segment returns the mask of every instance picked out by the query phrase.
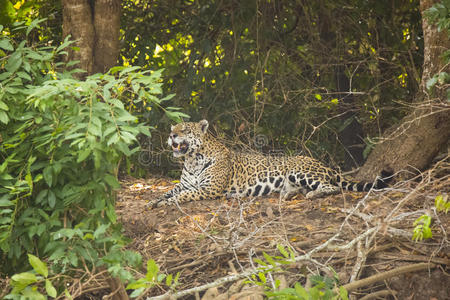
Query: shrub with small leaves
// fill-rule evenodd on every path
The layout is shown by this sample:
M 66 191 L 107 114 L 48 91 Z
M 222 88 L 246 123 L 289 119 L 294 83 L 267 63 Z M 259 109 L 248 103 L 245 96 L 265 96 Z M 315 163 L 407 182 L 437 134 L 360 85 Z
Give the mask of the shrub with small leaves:
M 338 287 L 338 281 L 337 277 L 333 278 L 325 277 L 318 275 L 311 276 L 310 279 L 312 282 L 312 287 L 308 289 L 304 288 L 299 282 L 296 282 L 293 288 L 289 288 L 279 289 L 280 284 L 280 280 L 274 280 L 272 284 L 266 275 L 272 272 L 282 272 L 281 266 L 294 262 L 295 254 L 291 248 L 286 249 L 284 246 L 278 244 L 277 247 L 282 256 L 271 256 L 264 252 L 263 251 L 264 260 L 256 259 L 253 261 L 259 264 L 259 273 L 251 275 L 251 279 L 245 282 L 264 287 L 266 296 L 270 299 L 289 300 L 348 300 L 348 294 L 344 287 Z
M 83 266 L 101 266 L 108 269 L 111 274 L 120 278 L 131 280 L 132 276 L 125 265 L 138 266 L 141 262 L 140 255 L 123 249 L 128 241 L 122 236 L 120 225 L 116 223 L 115 204 L 115 190 L 120 187 L 117 177 L 120 162 L 139 150 L 137 135 L 149 136 L 151 127 L 142 123 L 126 109 L 134 103 L 145 103 L 148 107 L 162 107 L 171 119 L 178 120 L 184 115 L 175 108 L 163 108 L 163 104 L 172 97 L 161 97 L 161 71 L 143 71 L 137 67 L 118 67 L 111 69 L 108 73 L 89 76 L 84 80 L 78 80 L 73 75 L 78 69 L 67 71 L 67 67 L 74 64 L 61 62 L 61 57 L 71 42 L 67 39 L 57 48 L 44 45 L 30 45 L 25 38 L 40 22 L 33 22 L 28 26 L 21 23 L 11 29 L 5 29 L 0 25 L 0 256 L 1 261 L 0 274 L 13 274 L 27 270 L 26 259 L 27 253 L 32 253 L 46 260 L 55 273 L 64 273 L 69 281 L 71 274 L 69 270 Z M 13 276 L 13 290 L 33 284 L 39 281 L 30 273 L 20 273 Z M 23 32 L 24 40 L 18 44 L 10 37 L 13 32 Z M 64 280 L 59 282 L 60 286 L 64 286 Z
M 49 276 L 49 271 L 46 263 L 42 261 L 37 257 L 31 254 L 28 254 L 28 261 L 34 270 L 17 274 L 16 274 L 11 277 L 11 284 L 13 288 L 9 295 L 6 296 L 5 299 L 34 299 L 38 300 L 40 299 L 45 300 L 46 298 L 40 291 L 45 291 L 46 294 L 51 297 L 56 298 L 57 294 L 57 290 L 53 285 L 50 277 Z
M 424 214 L 415 220 L 413 224 L 414 226 L 412 239 L 417 242 L 422 240 L 430 238 L 433 236 L 431 228 L 432 218 L 428 214 Z M 450 202 L 448 202 L 448 195 L 440 195 L 436 196 L 435 201 L 435 207 L 437 212 L 441 212 L 448 213 L 450 206 Z
M 151 259 L 147 261 L 147 271 L 146 276 L 130 283 L 127 285 L 126 289 L 130 290 L 134 290 L 130 295 L 131 299 L 139 296 L 145 292 L 145 290 L 161 284 L 164 282 L 166 285 L 172 289 L 174 289 L 178 284 L 180 273 L 178 272 L 174 278 L 172 274 L 165 275 L 167 274 L 160 273 L 159 267 L 154 260 Z
M 430 226 L 432 218 L 428 215 L 424 214 L 415 221 L 413 225 L 415 226 L 414 230 L 413 231 L 413 235 L 412 239 L 417 242 L 418 241 L 425 239 L 431 238 L 432 236 L 432 232 Z

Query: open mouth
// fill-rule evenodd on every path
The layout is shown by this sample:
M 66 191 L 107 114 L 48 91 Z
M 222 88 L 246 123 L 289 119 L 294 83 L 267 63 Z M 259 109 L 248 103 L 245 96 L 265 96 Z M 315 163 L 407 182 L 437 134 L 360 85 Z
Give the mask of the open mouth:
M 172 149 L 174 153 L 179 154 L 185 154 L 187 151 L 189 146 L 187 142 L 184 142 L 179 144 L 175 142 L 172 142 Z

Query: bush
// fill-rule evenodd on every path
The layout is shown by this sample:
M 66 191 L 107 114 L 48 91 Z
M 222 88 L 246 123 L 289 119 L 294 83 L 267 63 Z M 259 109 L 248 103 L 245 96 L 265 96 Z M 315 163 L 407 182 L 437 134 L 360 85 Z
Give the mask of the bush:
M 18 23 L 10 32 L 1 27 L 0 48 L 0 246 L 0 274 L 12 274 L 29 269 L 27 262 L 28 252 L 47 259 L 51 268 L 50 273 L 63 273 L 70 275 L 58 283 L 60 288 L 81 265 L 107 267 L 112 274 L 123 279 L 131 279 L 131 274 L 122 267 L 127 264 L 136 265 L 140 264 L 140 255 L 123 250 L 126 241 L 120 232 L 120 226 L 116 223 L 114 190 L 120 187 L 117 178 L 118 168 L 122 158 L 130 156 L 139 150 L 136 136 L 143 135 L 149 136 L 151 127 L 138 121 L 126 108 L 134 103 L 149 106 L 159 106 L 171 97 L 160 99 L 161 89 L 160 72 L 141 71 L 138 67 L 115 67 L 107 73 L 88 76 L 83 82 L 72 76 L 81 70 L 64 70 L 74 64 L 58 61 L 71 42 L 67 40 L 57 48 L 53 47 L 29 45 L 26 39 L 16 44 L 11 35 L 20 32 L 26 37 L 39 22 L 33 22 L 29 27 Z M 178 120 L 183 114 L 169 107 L 165 112 L 173 119 Z

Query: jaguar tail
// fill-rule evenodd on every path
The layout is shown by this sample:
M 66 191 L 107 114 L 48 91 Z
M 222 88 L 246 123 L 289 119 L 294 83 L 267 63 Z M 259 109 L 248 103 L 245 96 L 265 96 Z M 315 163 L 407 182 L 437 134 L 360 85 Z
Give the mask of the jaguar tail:
M 350 191 L 355 191 L 359 192 L 368 191 L 373 188 L 376 189 L 382 189 L 387 187 L 389 182 L 392 180 L 393 176 L 392 172 L 389 172 L 384 170 L 381 172 L 381 176 L 379 176 L 372 182 L 363 182 L 365 181 L 357 182 L 353 181 L 340 177 L 337 178 L 338 184 L 342 189 Z

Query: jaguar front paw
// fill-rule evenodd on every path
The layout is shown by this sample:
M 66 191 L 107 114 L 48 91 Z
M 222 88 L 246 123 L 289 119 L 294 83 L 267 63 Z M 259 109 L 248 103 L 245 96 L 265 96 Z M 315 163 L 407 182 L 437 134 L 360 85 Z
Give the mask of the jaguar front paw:
M 163 206 L 171 205 L 175 204 L 175 202 L 174 198 L 167 195 L 165 195 L 154 199 L 152 199 L 148 202 L 146 206 L 150 208 L 162 207 Z

